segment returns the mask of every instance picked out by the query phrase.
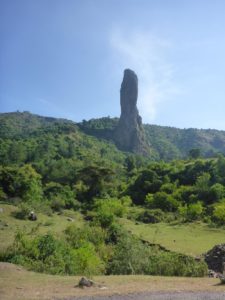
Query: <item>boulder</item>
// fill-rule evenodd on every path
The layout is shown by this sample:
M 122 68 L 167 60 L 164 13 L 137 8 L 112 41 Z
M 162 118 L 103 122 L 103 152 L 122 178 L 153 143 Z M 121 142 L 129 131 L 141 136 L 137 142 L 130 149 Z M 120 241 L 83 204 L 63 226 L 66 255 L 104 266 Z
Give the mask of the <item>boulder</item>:
M 224 269 L 225 257 L 225 244 L 221 244 L 215 246 L 205 254 L 205 261 L 207 264 L 209 269 L 214 271 L 215 272 L 223 273 Z
M 78 285 L 78 286 L 82 288 L 86 287 L 90 287 L 94 285 L 94 282 L 91 280 L 85 277 L 82 277 L 79 282 Z

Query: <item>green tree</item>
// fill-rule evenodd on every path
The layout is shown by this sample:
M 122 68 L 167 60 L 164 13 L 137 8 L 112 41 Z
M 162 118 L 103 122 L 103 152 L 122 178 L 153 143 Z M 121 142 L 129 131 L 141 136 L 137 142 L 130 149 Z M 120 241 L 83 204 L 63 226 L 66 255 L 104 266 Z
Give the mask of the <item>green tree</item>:
M 200 157 L 201 155 L 201 150 L 198 148 L 194 148 L 190 150 L 189 153 L 189 157 L 193 159 L 196 159 Z

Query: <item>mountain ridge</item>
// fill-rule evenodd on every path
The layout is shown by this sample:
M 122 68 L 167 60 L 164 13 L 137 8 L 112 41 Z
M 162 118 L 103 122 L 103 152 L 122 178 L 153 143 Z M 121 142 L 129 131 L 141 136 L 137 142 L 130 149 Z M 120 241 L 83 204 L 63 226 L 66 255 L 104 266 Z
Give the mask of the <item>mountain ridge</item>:
M 189 151 L 194 148 L 199 148 L 205 158 L 214 156 L 218 153 L 225 153 L 225 131 L 214 129 L 207 129 L 187 128 L 183 129 L 170 126 L 164 126 L 152 124 L 142 124 L 148 141 L 151 146 L 151 158 L 155 160 L 161 159 L 166 160 L 178 159 L 187 157 L 189 155 Z M 57 130 L 58 134 L 65 132 L 75 132 L 79 131 L 86 135 L 93 136 L 98 139 L 105 140 L 115 143 L 113 135 L 113 132 L 117 125 L 119 120 L 118 118 L 102 117 L 104 118 L 94 118 L 87 121 L 76 122 L 63 118 L 46 117 L 26 112 L 16 112 L 0 113 L 0 138 L 5 139 L 24 137 L 28 137 L 31 135 L 41 134 L 44 132 L 42 131 L 49 132 Z

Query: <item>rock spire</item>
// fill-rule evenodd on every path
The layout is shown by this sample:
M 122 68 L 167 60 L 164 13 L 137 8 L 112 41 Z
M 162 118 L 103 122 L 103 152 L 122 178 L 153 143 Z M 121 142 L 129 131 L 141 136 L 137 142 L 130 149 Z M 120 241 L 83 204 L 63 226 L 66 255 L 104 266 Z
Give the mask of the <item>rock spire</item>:
M 120 96 L 121 114 L 117 128 L 115 130 L 115 134 L 114 138 L 117 145 L 120 149 L 125 151 L 129 151 L 140 154 L 147 155 L 149 152 L 148 146 L 145 137 L 144 130 L 142 124 L 142 120 L 140 116 L 137 108 L 138 90 L 138 80 L 137 76 L 133 70 L 127 69 L 124 71 L 124 75 L 120 91 Z

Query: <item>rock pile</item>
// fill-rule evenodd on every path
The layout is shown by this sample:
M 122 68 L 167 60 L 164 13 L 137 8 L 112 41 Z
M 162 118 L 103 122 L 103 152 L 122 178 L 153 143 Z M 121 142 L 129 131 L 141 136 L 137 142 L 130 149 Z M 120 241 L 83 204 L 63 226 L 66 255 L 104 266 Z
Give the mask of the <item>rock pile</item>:
M 223 273 L 224 269 L 225 257 L 225 244 L 215 245 L 210 251 L 207 252 L 205 256 L 205 260 L 210 270 L 212 270 L 216 272 Z

